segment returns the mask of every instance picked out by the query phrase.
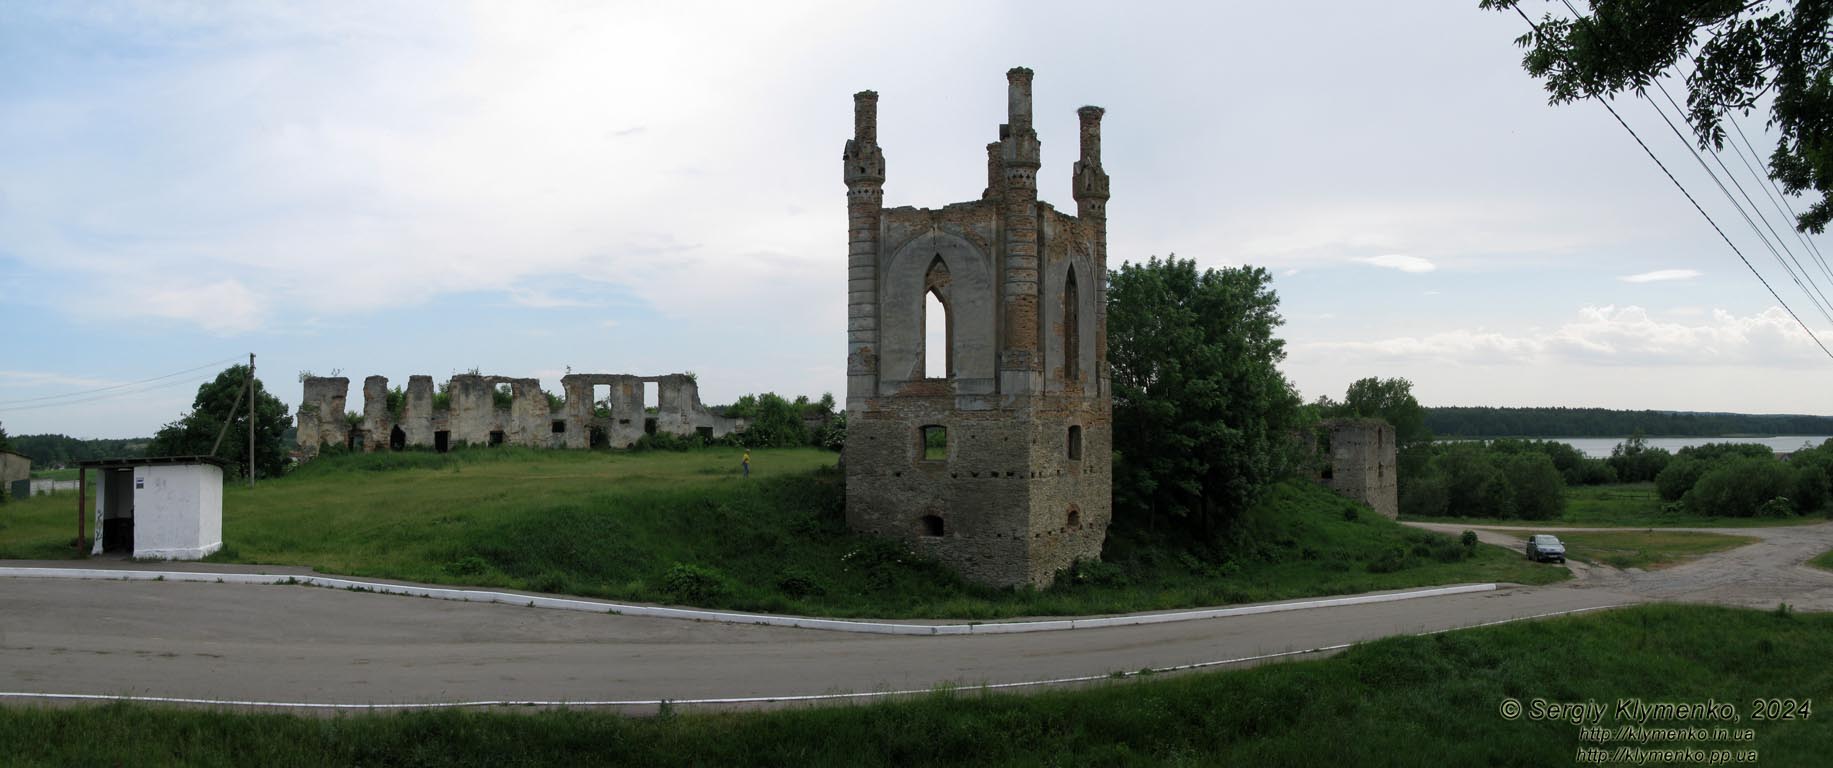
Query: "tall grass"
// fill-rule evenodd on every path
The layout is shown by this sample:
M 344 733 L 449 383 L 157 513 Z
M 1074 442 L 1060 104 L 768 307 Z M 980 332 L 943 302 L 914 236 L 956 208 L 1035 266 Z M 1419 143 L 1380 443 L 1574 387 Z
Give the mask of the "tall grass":
M 1833 702 L 1833 616 L 1689 606 L 1645 606 L 1598 614 L 1367 643 L 1328 659 L 1106 684 L 1087 689 L 1018 694 L 942 691 L 902 701 L 753 713 L 673 713 L 645 719 L 584 710 L 525 713 L 434 712 L 318 718 L 125 706 L 0 708 L 0 751 L 9 766 L 96 765 L 281 766 L 760 765 L 830 766 L 1035 765 L 1446 765 L 1569 766 L 1580 743 L 1578 725 L 1562 721 L 1507 720 L 1498 713 L 1503 699 L 1614 703 L 1623 697 L 1672 702 L 1732 701 L 1756 736 L 1752 742 L 1653 742 L 1645 745 L 1758 750 L 1762 766 L 1822 766 L 1833 751 L 1833 731 L 1818 711 L 1811 720 L 1752 721 L 1751 699 L 1770 696 Z M 1649 722 L 1649 726 L 1687 727 L 1687 722 Z
M 637 453 L 498 449 L 346 455 L 317 459 L 281 480 L 225 489 L 225 546 L 214 561 L 309 566 L 328 573 L 551 592 L 633 601 L 814 615 L 985 619 L 1018 616 L 1111 613 L 1235 603 L 1471 581 L 1539 583 L 1566 577 L 1563 568 L 1527 564 L 1513 553 L 1486 546 L 1465 550 L 1448 537 L 1405 528 L 1309 483 L 1282 483 L 1245 516 L 1236 542 L 1204 552 L 1125 528 L 1112 530 L 1103 562 L 1080 565 L 1049 590 L 998 590 L 968 583 L 898 544 L 854 534 L 845 529 L 843 485 L 831 453 L 810 449 L 754 450 L 752 477 L 742 477 L 738 449 Z M 31 548 L 47 553 L 74 534 L 53 526 L 0 531 L 0 553 Z

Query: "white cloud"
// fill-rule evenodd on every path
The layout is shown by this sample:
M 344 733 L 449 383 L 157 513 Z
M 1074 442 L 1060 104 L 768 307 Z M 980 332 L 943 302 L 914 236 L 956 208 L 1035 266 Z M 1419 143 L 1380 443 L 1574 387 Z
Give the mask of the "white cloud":
M 1691 269 L 1664 269 L 1632 275 L 1620 276 L 1618 280 L 1628 283 L 1640 283 L 1689 280 L 1703 275 L 1700 271 Z
M 1825 365 L 1825 356 L 1803 329 L 1782 309 L 1776 306 L 1755 315 L 1737 316 L 1719 309 L 1697 324 L 1658 321 L 1640 306 L 1583 307 L 1575 319 L 1551 331 L 1531 330 L 1516 334 L 1484 330 L 1457 329 L 1420 336 L 1407 336 L 1369 341 L 1319 342 L 1295 345 L 1299 351 L 1376 360 L 1406 360 L 1469 365 L 1513 365 L 1563 361 L 1603 365 L 1673 365 L 1778 366 Z M 1833 329 L 1816 335 L 1833 339 Z
M 1423 273 L 1435 271 L 1438 267 L 1430 260 L 1420 257 L 1403 254 L 1386 254 L 1378 256 L 1358 257 L 1353 260 L 1379 267 L 1393 269 L 1410 273 Z

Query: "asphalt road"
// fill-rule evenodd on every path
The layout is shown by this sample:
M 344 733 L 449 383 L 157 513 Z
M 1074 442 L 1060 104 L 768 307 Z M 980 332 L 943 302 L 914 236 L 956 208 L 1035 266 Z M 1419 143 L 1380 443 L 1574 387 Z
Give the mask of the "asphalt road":
M 939 637 L 885 636 L 605 615 L 423 599 L 315 588 L 198 583 L 0 579 L 0 691 L 179 697 L 221 700 L 363 704 L 418 704 L 466 701 L 636 701 L 789 696 L 928 689 L 940 684 L 978 685 L 1072 678 L 1327 648 L 1370 639 L 1657 599 L 1771 607 L 1783 600 L 1805 610 L 1833 610 L 1833 576 L 1799 563 L 1833 547 L 1833 523 L 1819 526 L 1722 531 L 1760 537 L 1763 542 L 1647 574 L 1592 567 L 1567 584 L 1462 595 L 1167 624 L 1007 635 Z M 1509 532 L 1484 531 L 1483 538 L 1509 544 Z

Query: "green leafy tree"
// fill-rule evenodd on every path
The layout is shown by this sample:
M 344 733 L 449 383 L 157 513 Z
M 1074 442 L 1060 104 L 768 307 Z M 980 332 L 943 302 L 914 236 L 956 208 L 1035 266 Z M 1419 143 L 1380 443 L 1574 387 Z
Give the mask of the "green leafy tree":
M 1404 378 L 1380 378 L 1370 377 L 1355 381 L 1347 389 L 1344 400 L 1339 403 L 1323 398 L 1320 402 L 1324 405 L 1321 415 L 1329 417 L 1346 417 L 1379 418 L 1394 426 L 1397 445 L 1403 448 L 1417 443 L 1430 441 L 1432 436 L 1425 426 L 1425 412 L 1411 392 L 1412 383 Z
M 735 418 L 744 418 L 747 422 L 745 431 L 737 436 L 739 442 L 748 447 L 789 447 L 809 444 L 809 436 L 803 418 L 804 407 L 808 405 L 807 397 L 801 397 L 798 404 L 772 392 L 759 395 L 746 395 L 724 409 L 724 415 Z
M 1728 138 L 1724 118 L 1733 111 L 1748 115 L 1763 98 L 1773 95 L 1768 118 L 1780 136 L 1769 162 L 1770 174 L 1791 194 L 1815 191 L 1820 197 L 1798 216 L 1797 227 L 1804 231 L 1822 233 L 1833 214 L 1833 68 L 1833 4 L 1820 0 L 1589 0 L 1589 12 L 1570 19 L 1562 2 L 1537 21 L 1537 28 L 1516 41 L 1527 50 L 1522 64 L 1531 76 L 1544 79 L 1552 103 L 1561 104 L 1596 96 L 1607 97 L 1629 91 L 1641 94 L 1659 77 L 1680 74 L 1690 59 L 1690 71 L 1685 75 L 1687 112 L 1701 148 L 1720 149 Z M 1480 8 L 1517 11 L 1521 0 L 1480 0 Z
M 1750 517 L 1758 515 L 1770 500 L 1787 497 L 1797 483 L 1797 473 L 1786 464 L 1772 459 L 1741 457 L 1729 457 L 1713 464 L 1712 468 L 1702 475 L 1682 500 L 1687 511 L 1696 515 Z M 1792 512 L 1793 506 L 1791 501 L 1786 508 Z
M 1296 464 L 1294 432 L 1299 419 L 1300 398 L 1276 366 L 1284 357 L 1283 342 L 1273 335 L 1282 322 L 1268 271 L 1256 267 L 1198 270 L 1194 261 L 1171 258 L 1126 264 L 1109 276 L 1108 323 L 1114 406 L 1113 426 L 1115 518 L 1176 519 L 1208 537 L 1219 533 L 1271 483 Z
M 1613 448 L 1608 463 L 1621 482 L 1649 482 L 1655 480 L 1673 457 L 1666 449 L 1648 447 L 1643 433 L 1638 430 L 1627 439 Z
M 12 444 L 5 430 L 3 425 L 0 425 L 0 450 L 13 450 Z
M 238 365 L 224 370 L 213 381 L 200 385 L 190 412 L 159 430 L 147 448 L 147 456 L 209 455 L 247 377 L 248 366 Z M 287 405 L 267 392 L 258 378 L 255 383 L 255 471 L 257 477 L 277 477 L 283 470 L 287 457 L 283 436 L 291 422 Z M 246 476 L 248 456 L 249 407 L 244 395 L 215 455 L 229 463 L 233 472 Z

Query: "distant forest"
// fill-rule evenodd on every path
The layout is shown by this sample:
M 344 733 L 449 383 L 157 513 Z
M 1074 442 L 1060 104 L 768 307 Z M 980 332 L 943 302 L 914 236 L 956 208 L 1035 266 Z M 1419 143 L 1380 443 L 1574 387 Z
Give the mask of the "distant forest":
M 1740 435 L 1833 435 L 1833 417 L 1800 415 L 1760 415 L 1721 413 L 1615 410 L 1597 408 L 1426 407 L 1425 427 L 1438 437 L 1624 437 L 1639 431 L 1648 436 L 1701 437 Z
M 79 461 L 107 458 L 142 456 L 151 438 L 105 439 L 79 439 L 60 434 L 12 435 L 13 450 L 32 458 L 34 470 L 48 469 L 67 466 Z

